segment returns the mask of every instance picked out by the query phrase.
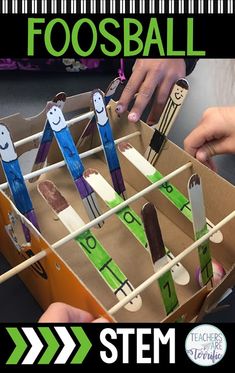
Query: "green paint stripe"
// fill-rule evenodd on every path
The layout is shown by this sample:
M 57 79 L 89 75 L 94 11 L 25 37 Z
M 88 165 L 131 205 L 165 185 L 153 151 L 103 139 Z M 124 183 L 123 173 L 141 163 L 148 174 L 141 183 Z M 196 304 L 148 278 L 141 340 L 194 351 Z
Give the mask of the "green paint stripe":
M 92 231 L 88 230 L 75 238 L 76 243 L 80 246 L 89 260 L 94 266 L 102 277 L 106 283 L 111 289 L 114 292 L 119 288 L 121 284 L 128 280 L 127 278 L 102 245 L 91 232 Z M 108 266 L 105 265 L 108 263 Z
M 163 195 L 164 194 L 167 198 L 167 199 L 173 203 L 175 207 L 176 207 L 181 211 L 183 215 L 191 221 L 192 221 L 192 214 L 190 205 L 189 201 L 175 186 L 168 182 L 164 182 L 159 188 L 159 189 Z M 156 172 L 152 175 L 148 175 L 146 176 L 149 181 L 153 184 L 159 181 L 163 178 L 163 176 L 160 172 L 156 170 Z M 188 208 L 182 208 L 187 205 Z
M 209 239 L 207 239 L 204 243 L 198 246 L 198 250 L 199 260 L 200 264 L 202 281 L 203 285 L 206 285 L 213 277 L 213 273 L 212 260 L 209 245 Z M 208 232 L 207 226 L 205 225 L 200 231 L 196 232 L 195 237 L 197 241 L 199 239 Z
M 81 364 L 87 355 L 92 346 L 92 345 L 90 341 L 84 331 L 82 327 L 71 327 L 71 328 L 73 332 L 80 344 L 80 347 L 74 357 L 71 362 L 71 364 Z
M 17 364 L 24 353 L 27 347 L 27 345 L 25 341 L 17 328 L 6 328 L 7 331 L 9 335 L 10 335 L 16 346 L 14 350 L 9 358 L 6 363 L 6 364 L 10 365 L 15 365 Z
M 49 364 L 52 359 L 57 351 L 60 345 L 59 344 L 49 327 L 38 327 L 39 330 L 41 334 L 45 340 L 48 346 L 38 363 L 39 364 Z
M 128 206 L 126 206 L 121 210 L 116 213 L 118 217 L 124 224 L 128 229 L 145 248 L 149 247 L 148 246 L 148 243 L 144 228 L 142 221 L 139 216 L 135 213 L 135 211 Z M 112 208 L 118 205 L 123 202 L 123 200 L 116 192 L 115 195 L 116 193 L 115 199 L 114 199 L 110 201 L 105 201 L 109 208 Z
M 158 280 L 159 285 L 165 309 L 167 315 L 171 313 L 179 304 L 173 279 L 170 271 L 167 271 L 166 273 L 161 276 Z

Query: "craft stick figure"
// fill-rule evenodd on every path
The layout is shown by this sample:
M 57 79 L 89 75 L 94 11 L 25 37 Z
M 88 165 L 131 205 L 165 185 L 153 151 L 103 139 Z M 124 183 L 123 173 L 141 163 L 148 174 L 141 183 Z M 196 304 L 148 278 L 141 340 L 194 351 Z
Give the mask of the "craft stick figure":
M 91 220 L 101 215 L 96 198 L 95 194 L 93 190 L 85 180 L 83 177 L 84 167 L 77 150 L 71 134 L 68 128 L 64 117 L 62 112 L 60 108 L 56 106 L 52 106 L 47 113 L 47 117 L 62 154 L 66 163 L 68 169 L 73 179 L 77 189 L 79 192 L 88 215 Z M 99 227 L 101 227 L 103 223 L 99 223 Z
M 142 214 L 142 218 L 146 234 L 148 240 L 149 246 L 153 267 L 155 272 L 157 272 L 168 263 L 168 259 L 165 248 L 159 223 L 156 210 L 152 203 L 146 203 L 143 207 L 141 212 Z M 179 304 L 176 291 L 173 280 L 172 275 L 170 270 L 167 270 L 158 280 L 159 287 L 161 292 L 163 302 L 165 309 L 167 315 L 177 308 Z
M 53 138 L 53 132 L 47 119 L 44 127 L 43 132 L 38 149 L 34 164 L 32 168 L 32 172 L 40 169 L 43 168 L 46 162 L 49 152 Z M 59 107 L 62 111 L 66 100 L 66 95 L 64 92 L 60 92 L 54 97 L 52 101 L 47 104 L 46 109 L 47 110 L 51 107 L 52 103 L 58 107 Z M 30 179 L 29 182 L 34 182 L 38 180 L 39 176 Z
M 0 123 L 0 153 L 3 169 L 13 198 L 16 206 L 19 211 L 28 218 L 36 228 L 40 231 L 36 216 L 33 207 L 32 202 L 25 184 L 23 176 L 20 167 L 17 155 L 11 137 L 10 133 L 6 125 Z M 30 233 L 27 227 L 23 224 L 22 224 L 25 237 L 26 241 L 30 243 Z
M 187 80 L 183 79 L 179 79 L 175 84 L 167 101 L 159 121 L 153 128 L 155 128 L 154 135 L 153 135 L 148 148 L 145 154 L 145 158 L 152 164 L 154 165 L 160 153 L 165 141 L 168 134 L 178 114 L 186 96 L 189 88 Z
M 125 198 L 125 187 L 123 178 L 118 157 L 115 145 L 111 127 L 107 113 L 104 97 L 102 91 L 98 90 L 94 90 L 92 93 L 92 99 L 94 110 L 96 117 L 98 129 L 100 137 L 104 150 L 106 161 L 108 165 L 114 188 L 116 192 L 124 198 Z
M 76 147 L 80 146 L 83 142 L 85 138 L 93 133 L 96 127 L 95 114 L 90 120 L 86 126 L 78 141 L 76 145 Z M 117 89 L 121 82 L 121 78 L 117 77 L 110 83 L 105 93 L 105 95 L 104 97 L 106 105 L 108 105 L 108 104 L 115 93 Z
M 191 205 L 193 221 L 193 225 L 195 240 L 199 239 L 208 232 L 206 221 L 205 208 L 202 187 L 201 179 L 198 174 L 194 174 L 189 178 L 188 185 L 188 190 L 190 203 Z M 203 285 L 206 285 L 213 277 L 212 260 L 209 245 L 209 238 L 204 243 L 198 246 L 198 252 L 200 264 L 202 281 Z

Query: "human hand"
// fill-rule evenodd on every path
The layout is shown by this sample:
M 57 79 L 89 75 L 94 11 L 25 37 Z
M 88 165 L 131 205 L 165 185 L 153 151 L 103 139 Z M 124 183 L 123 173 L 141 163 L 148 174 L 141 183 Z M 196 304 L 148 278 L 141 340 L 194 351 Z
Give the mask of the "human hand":
M 109 321 L 104 318 L 100 317 L 102 318 L 95 319 L 90 313 L 80 309 L 76 308 L 64 303 L 59 302 L 55 302 L 50 305 L 40 318 L 38 322 L 41 323 L 89 323 L 93 322 L 94 323 L 101 323 L 105 322 L 106 323 Z
M 215 155 L 230 153 L 235 153 L 235 107 L 214 107 L 206 110 L 203 115 L 201 120 L 198 125 L 184 140 L 184 149 L 190 154 L 204 164 L 216 172 L 216 168 L 215 164 L 211 158 Z
M 117 104 L 116 111 L 120 114 L 126 111 L 131 100 L 135 98 L 134 104 L 128 116 L 129 121 L 133 122 L 137 122 L 140 118 L 145 108 L 149 102 L 152 96 L 154 96 L 151 110 L 147 120 L 148 125 L 152 125 L 157 123 L 170 92 L 175 82 L 180 78 L 184 78 L 186 74 L 186 68 L 184 59 L 137 59 L 133 67 L 133 71 L 131 76 L 129 79 Z

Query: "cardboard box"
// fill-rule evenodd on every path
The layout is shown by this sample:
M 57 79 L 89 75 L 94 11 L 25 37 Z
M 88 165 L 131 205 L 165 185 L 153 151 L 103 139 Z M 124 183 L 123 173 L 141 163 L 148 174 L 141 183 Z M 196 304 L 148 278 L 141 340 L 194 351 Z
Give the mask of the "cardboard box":
M 176 311 L 166 317 L 157 282 L 156 280 L 141 293 L 143 304 L 138 312 L 130 312 L 123 308 L 111 316 L 107 311 L 117 303 L 117 299 L 101 278 L 73 239 L 55 249 L 56 243 L 69 233 L 49 208 L 37 191 L 37 183 L 26 182 L 30 193 L 41 230 L 41 235 L 29 224 L 33 236 L 31 246 L 22 247 L 23 238 L 21 225 L 17 213 L 9 197 L 9 191 L 0 192 L 0 230 L 1 240 L 0 249 L 13 268 L 30 256 L 42 253 L 41 260 L 19 273 L 29 290 L 44 309 L 53 301 L 61 301 L 86 310 L 97 316 L 102 315 L 119 322 L 173 322 L 183 315 L 185 321 L 198 320 L 216 304 L 225 291 L 234 284 L 235 240 L 235 221 L 231 220 L 221 230 L 223 234 L 223 242 L 219 244 L 210 243 L 212 256 L 223 265 L 227 273 L 220 285 L 215 288 L 208 286 L 200 289 L 195 279 L 195 271 L 198 264 L 197 249 L 187 256 L 181 261 L 190 273 L 190 283 L 186 286 L 176 285 L 180 306 Z M 187 182 L 192 173 L 198 173 L 202 179 L 207 216 L 215 225 L 233 210 L 235 201 L 235 188 L 217 175 L 209 170 L 171 142 L 167 141 L 155 166 L 164 176 L 190 161 L 192 166 L 170 181 L 187 197 Z M 149 254 L 117 218 L 113 216 L 108 218 L 101 229 L 92 228 L 92 231 L 124 272 L 135 288 L 154 273 Z M 175 256 L 193 243 L 193 231 L 192 224 L 156 189 L 130 205 L 139 215 L 143 204 L 150 200 L 156 205 L 165 243 Z M 143 155 L 153 135 L 154 130 L 141 121 L 136 126 L 128 122 L 126 115 L 118 116 L 115 111 L 115 102 L 110 103 L 108 110 L 115 140 L 138 131 L 140 132 L 128 141 Z M 85 222 L 89 222 L 79 195 L 65 166 L 41 175 L 40 180 L 51 179 Z M 18 114 L 0 120 L 7 125 L 11 132 L 14 142 L 43 130 L 46 118 L 45 110 L 36 117 L 24 119 Z M 119 153 L 119 157 L 126 185 L 128 198 L 150 185 L 147 179 Z M 87 93 L 67 98 L 64 109 L 65 117 L 89 110 L 91 93 Z M 111 185 L 111 181 L 102 150 L 94 155 L 83 159 L 85 168 L 91 167 L 97 169 Z M 96 130 L 93 136 L 89 136 L 79 150 L 80 154 L 101 144 Z M 48 165 L 62 160 L 62 156 L 54 139 L 48 157 Z M 88 121 L 85 120 L 72 126 L 71 131 L 76 143 Z M 34 149 L 38 146 L 38 139 L 17 147 L 18 156 Z M 99 203 L 103 212 L 109 210 L 99 198 Z M 2 173 L 1 178 L 3 184 L 5 179 Z M 30 158 L 30 152 L 25 156 Z M 13 232 L 16 238 L 12 238 Z

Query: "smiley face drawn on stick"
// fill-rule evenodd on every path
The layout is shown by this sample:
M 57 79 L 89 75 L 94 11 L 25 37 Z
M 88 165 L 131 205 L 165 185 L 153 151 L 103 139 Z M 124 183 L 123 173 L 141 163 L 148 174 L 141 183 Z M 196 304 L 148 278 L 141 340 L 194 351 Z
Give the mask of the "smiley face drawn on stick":
M 92 99 L 94 110 L 97 120 L 97 121 L 100 126 L 104 126 L 108 120 L 108 118 L 105 103 L 103 93 L 99 90 L 94 90 L 92 93 Z
M 6 162 L 10 162 L 18 158 L 15 150 L 14 145 L 12 141 L 10 133 L 6 125 L 5 125 L 1 123 L 0 126 L 0 155 L 3 161 Z
M 173 88 L 170 96 L 174 104 L 178 106 L 182 104 L 188 90 L 188 84 L 186 80 L 184 79 L 179 79 Z
M 67 127 L 67 125 L 61 110 L 60 108 L 56 106 L 52 106 L 48 111 L 47 113 L 47 117 L 53 131 L 59 132 L 65 128 Z

